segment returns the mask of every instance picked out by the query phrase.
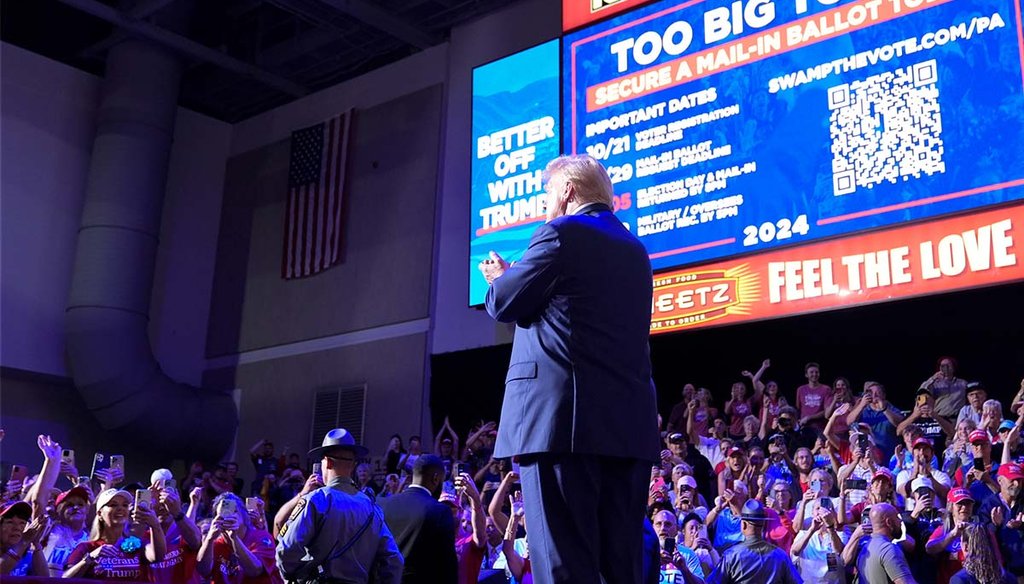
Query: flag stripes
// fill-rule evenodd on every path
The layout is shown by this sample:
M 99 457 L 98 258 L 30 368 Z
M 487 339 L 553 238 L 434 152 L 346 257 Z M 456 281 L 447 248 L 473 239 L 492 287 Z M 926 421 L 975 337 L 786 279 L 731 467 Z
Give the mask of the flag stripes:
M 287 279 L 301 278 L 321 272 L 340 261 L 341 218 L 348 139 L 352 114 L 348 112 L 317 125 L 292 132 L 282 263 L 282 278 Z

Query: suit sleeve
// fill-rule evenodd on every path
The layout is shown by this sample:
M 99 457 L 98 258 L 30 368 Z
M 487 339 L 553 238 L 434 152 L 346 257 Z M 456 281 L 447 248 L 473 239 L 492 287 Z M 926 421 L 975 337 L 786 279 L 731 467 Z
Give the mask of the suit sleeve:
M 380 536 L 374 564 L 375 581 L 381 584 L 401 584 L 404 564 L 404 559 L 381 513 L 379 517 L 380 523 Z
M 433 524 L 438 536 L 436 542 L 440 572 L 437 582 L 456 584 L 458 577 L 458 561 L 455 551 L 455 522 L 449 510 L 445 507 L 434 512 Z
M 780 550 L 776 555 L 783 564 L 785 572 L 785 581 L 790 584 L 803 584 L 802 578 L 797 570 L 796 566 L 786 553 Z
M 492 283 L 487 292 L 485 304 L 488 313 L 499 322 L 514 322 L 537 314 L 549 298 L 558 274 L 556 267 L 559 245 L 558 233 L 551 225 L 546 224 L 539 227 L 531 238 L 530 244 L 523 257 Z

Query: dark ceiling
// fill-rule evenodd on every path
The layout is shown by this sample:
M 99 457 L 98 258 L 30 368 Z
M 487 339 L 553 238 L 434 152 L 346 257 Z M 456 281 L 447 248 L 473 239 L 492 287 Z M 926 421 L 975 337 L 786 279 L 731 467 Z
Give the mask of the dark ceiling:
M 131 35 L 154 39 L 185 57 L 188 64 L 182 85 L 181 106 L 233 123 L 372 70 L 429 47 L 445 42 L 454 26 L 480 17 L 521 0 L 138 0 L 132 3 L 115 0 L 6 0 L 0 3 L 0 26 L 3 41 L 102 76 L 107 50 Z M 184 23 L 177 16 L 191 14 Z

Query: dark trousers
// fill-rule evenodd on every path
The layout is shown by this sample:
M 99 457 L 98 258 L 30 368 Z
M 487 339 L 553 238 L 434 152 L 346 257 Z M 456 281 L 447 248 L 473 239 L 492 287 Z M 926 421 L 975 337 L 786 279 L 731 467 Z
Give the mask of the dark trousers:
M 534 580 L 537 584 L 576 583 L 637 584 L 643 580 L 644 541 L 644 521 L 651 462 L 628 458 L 569 454 L 535 454 L 520 457 L 520 471 L 526 519 L 527 537 Z

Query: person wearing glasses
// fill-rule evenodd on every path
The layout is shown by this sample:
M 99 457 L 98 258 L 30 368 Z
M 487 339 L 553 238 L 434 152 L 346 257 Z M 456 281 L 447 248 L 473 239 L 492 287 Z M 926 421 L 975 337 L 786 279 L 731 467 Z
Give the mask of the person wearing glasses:
M 276 556 L 278 569 L 288 581 L 305 580 L 368 582 L 372 573 L 379 584 L 397 584 L 401 582 L 404 560 L 378 506 L 357 486 L 352 477 L 358 459 L 367 455 L 367 449 L 356 443 L 354 437 L 347 430 L 339 428 L 326 433 L 321 446 L 310 451 L 309 458 L 320 461 L 325 485 L 300 496 L 287 504 L 290 516 L 279 529 Z M 315 483 L 312 477 L 307 486 Z

